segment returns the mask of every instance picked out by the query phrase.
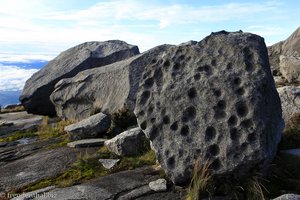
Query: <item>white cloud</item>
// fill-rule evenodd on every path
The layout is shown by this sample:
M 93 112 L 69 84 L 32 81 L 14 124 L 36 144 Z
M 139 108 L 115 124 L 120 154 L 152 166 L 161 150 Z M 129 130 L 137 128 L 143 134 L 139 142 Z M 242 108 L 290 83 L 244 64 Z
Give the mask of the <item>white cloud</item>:
M 39 70 L 35 69 L 23 69 L 19 67 L 15 66 L 12 66 L 0 65 L 0 91 L 9 91 L 22 90 L 27 79 L 31 77 L 33 73 L 37 72 Z

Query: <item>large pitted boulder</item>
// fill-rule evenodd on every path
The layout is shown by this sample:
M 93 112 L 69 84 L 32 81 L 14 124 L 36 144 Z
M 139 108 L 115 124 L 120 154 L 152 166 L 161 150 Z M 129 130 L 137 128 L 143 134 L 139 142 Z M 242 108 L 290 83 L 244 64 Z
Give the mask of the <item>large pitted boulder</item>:
M 294 113 L 300 113 L 300 87 L 292 86 L 287 86 L 283 87 L 277 88 L 281 101 L 282 111 L 283 117 L 285 121 L 286 125 L 287 124 Z
M 138 84 L 145 66 L 149 66 L 151 63 L 155 63 L 157 58 L 161 57 L 165 50 L 171 47 L 171 45 L 163 45 L 154 48 L 144 53 L 131 58 L 102 67 L 83 71 L 74 77 L 68 79 L 64 79 L 57 83 L 55 91 L 51 94 L 51 99 L 55 106 L 58 116 L 69 119 L 84 119 L 96 110 L 106 113 L 111 114 L 118 112 L 118 111 L 127 109 L 132 112 L 134 108 L 135 104 L 136 93 L 138 89 Z
M 70 138 L 72 141 L 77 140 L 93 138 L 101 137 L 109 128 L 111 123 L 110 118 L 106 115 L 102 113 L 98 113 L 81 121 L 77 123 L 66 126 L 64 130 L 69 133 Z
M 149 142 L 142 130 L 138 127 L 139 128 L 134 128 L 126 131 L 109 140 L 105 141 L 105 146 L 112 152 L 120 156 L 132 156 L 137 155 L 143 152 L 147 147 Z
M 253 169 L 259 169 L 269 163 L 275 155 L 284 124 L 281 114 L 281 108 L 280 101 L 269 66 L 267 50 L 263 38 L 249 33 L 236 32 L 230 33 L 222 31 L 210 35 L 195 45 L 186 45 L 173 47 L 165 51 L 164 55 L 150 65 L 146 67 L 140 85 L 140 89 L 137 95 L 135 112 L 140 126 L 151 140 L 159 162 L 175 184 L 184 184 L 190 179 L 195 162 L 198 158 L 200 168 L 207 161 L 211 163 L 212 173 L 217 176 L 233 175 L 240 178 Z
M 295 82 L 300 81 L 300 63 L 299 59 L 300 55 L 300 26 L 290 37 L 283 41 L 277 43 L 269 47 L 268 46 L 268 50 L 270 62 L 271 67 L 274 75 L 281 75 L 281 74 L 290 82 Z
M 49 98 L 54 89 L 55 84 L 60 80 L 64 78 L 69 78 L 74 76 L 79 72 L 87 69 L 104 66 L 133 56 L 140 53 L 137 46 L 130 45 L 122 41 L 112 40 L 113 41 L 97 42 L 89 42 L 78 45 L 63 52 L 61 54 L 51 61 L 42 69 L 33 75 L 26 83 L 22 94 L 20 100 L 28 112 L 30 113 L 46 115 L 55 115 L 55 109 Z

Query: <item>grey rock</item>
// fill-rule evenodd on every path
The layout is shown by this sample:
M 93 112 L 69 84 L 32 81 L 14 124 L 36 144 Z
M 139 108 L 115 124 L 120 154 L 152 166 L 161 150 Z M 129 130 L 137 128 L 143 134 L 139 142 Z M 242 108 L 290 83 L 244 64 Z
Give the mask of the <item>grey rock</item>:
M 274 80 L 276 85 L 285 85 L 286 84 L 286 80 L 282 77 L 280 76 L 273 76 Z
M 146 66 L 137 96 L 135 112 L 140 127 L 151 140 L 159 162 L 173 182 L 177 184 L 185 184 L 190 180 L 196 159 L 198 159 L 200 168 L 206 161 L 211 162 L 212 174 L 219 176 L 225 176 L 234 174 L 235 177 L 241 177 L 258 166 L 262 168 L 274 158 L 284 125 L 281 113 L 280 101 L 269 66 L 267 51 L 263 38 L 253 34 L 238 32 L 230 33 L 223 31 L 210 35 L 196 45 L 173 47 L 165 51 L 164 56 L 157 59 L 157 64 L 150 66 Z
M 289 83 L 298 82 L 300 82 L 300 54 L 299 57 L 287 56 L 280 55 L 280 70 L 284 78 L 285 77 Z M 300 38 L 299 39 L 300 41 Z
M 102 113 L 98 113 L 85 119 L 77 123 L 66 126 L 64 130 L 69 133 L 70 139 L 73 140 L 79 140 L 84 139 L 101 137 L 109 128 L 111 122 L 108 116 Z
M 158 180 L 150 182 L 149 185 L 150 189 L 154 191 L 159 192 L 166 191 L 167 189 L 167 181 L 164 179 L 158 179 Z
M 282 195 L 272 200 L 300 200 L 300 195 L 296 194 L 285 194 L 283 195 Z
M 108 139 L 95 138 L 97 139 L 87 139 L 74 141 L 67 144 L 68 147 L 75 148 L 93 147 L 95 147 L 103 146 L 104 142 Z
M 56 114 L 55 109 L 49 98 L 51 93 L 54 91 L 54 87 L 57 82 L 64 78 L 69 78 L 75 76 L 78 72 L 89 69 L 106 65 L 128 58 L 139 53 L 138 47 L 136 46 L 130 45 L 122 41 L 116 40 L 110 40 L 112 41 L 98 42 L 88 42 L 78 45 L 67 50 L 58 55 L 55 59 L 51 60 L 46 66 L 36 73 L 28 80 L 26 82 L 20 100 L 25 107 L 26 110 L 30 113 L 52 116 Z
M 285 86 L 283 87 L 277 88 L 277 90 L 279 94 L 281 100 L 282 112 L 283 117 L 286 124 L 288 124 L 289 121 L 291 117 L 294 113 L 300 113 L 300 87 L 290 86 Z
M 24 186 L 38 181 L 46 178 L 53 177 L 61 173 L 70 168 L 71 164 L 76 161 L 76 155 L 80 152 L 75 149 L 69 148 L 57 148 L 59 149 L 45 151 L 19 159 L 9 163 L 0 166 L 0 192 L 8 191 L 12 189 L 18 189 Z
M 134 57 L 99 68 L 87 70 L 81 72 L 73 78 L 65 79 L 61 80 L 55 87 L 55 91 L 51 94 L 51 99 L 55 106 L 57 115 L 63 118 L 72 119 L 83 119 L 89 116 L 95 111 L 100 111 L 107 114 L 112 114 L 118 112 L 118 111 L 127 109 L 133 113 L 133 110 L 135 105 L 136 93 L 138 89 L 138 84 L 145 66 L 154 65 L 159 57 L 161 57 L 166 49 L 170 48 L 170 45 L 163 45 L 154 48 L 144 53 Z
M 299 66 L 300 68 L 299 61 L 297 65 L 298 66 L 289 65 L 293 63 L 295 58 L 300 57 L 300 27 L 293 32 L 291 36 L 290 36 L 285 40 L 277 43 L 269 47 L 268 48 L 269 57 L 270 65 L 272 69 L 273 73 L 273 75 L 278 75 L 276 76 L 282 75 L 286 76 L 286 72 L 282 71 L 283 70 L 288 70 L 289 74 L 286 78 L 290 81 L 294 81 L 294 77 L 297 76 L 290 73 L 294 71 L 290 69 L 285 69 L 288 67 L 294 68 L 297 71 L 298 75 L 298 81 L 299 79 Z M 280 56 L 282 56 L 286 57 L 286 60 L 282 62 L 280 60 Z M 284 63 L 285 67 L 280 66 Z
M 41 197 L 41 198 L 45 196 L 49 196 L 50 198 L 51 194 L 51 193 L 48 192 L 56 188 L 56 186 L 50 186 L 45 188 L 44 188 L 20 195 L 21 194 L 16 194 L 20 196 L 10 199 L 13 200 L 30 200 L 36 197 Z M 54 195 L 53 198 L 54 200 Z
M 109 169 L 113 168 L 120 160 L 121 159 L 99 159 L 99 161 L 102 165 L 104 168 Z
M 150 190 L 148 183 L 158 178 L 159 176 L 159 172 L 154 170 L 150 167 L 145 167 L 137 169 L 120 172 L 103 177 L 99 178 L 83 184 L 70 187 L 66 188 L 58 188 L 53 190 L 49 192 L 57 200 L 67 200 L 71 199 L 82 200 L 91 200 L 100 199 L 98 200 L 107 199 L 132 199 L 132 197 L 142 196 Z M 54 199 L 50 197 L 46 198 L 33 198 L 36 199 L 50 200 Z M 148 189 L 145 188 L 146 185 Z
M 134 128 L 121 133 L 113 138 L 109 140 L 105 141 L 105 146 L 112 152 L 120 156 L 132 156 L 140 154 L 147 146 L 147 139 L 144 134 L 140 128 Z

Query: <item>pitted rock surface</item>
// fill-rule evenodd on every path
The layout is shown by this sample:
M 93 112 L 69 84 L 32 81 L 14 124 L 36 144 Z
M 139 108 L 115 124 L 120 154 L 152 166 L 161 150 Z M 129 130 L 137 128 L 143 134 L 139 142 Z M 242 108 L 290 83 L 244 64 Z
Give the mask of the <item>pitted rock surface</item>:
M 88 42 L 78 45 L 67 50 L 58 55 L 55 59 L 51 60 L 48 64 L 26 81 L 20 100 L 25 107 L 26 110 L 30 113 L 45 115 L 55 115 L 55 109 L 50 100 L 50 96 L 54 89 L 55 84 L 62 79 L 73 77 L 79 72 L 84 70 L 107 65 L 133 56 L 139 53 L 138 47 L 119 40 L 109 40 L 111 41 L 99 42 Z
M 167 49 L 171 47 L 171 45 L 161 45 L 141 54 L 128 59 L 98 68 L 91 69 L 80 72 L 74 78 L 63 79 L 56 84 L 55 90 L 51 95 L 51 100 L 55 105 L 58 116 L 69 119 L 83 119 L 89 116 L 93 111 L 97 110 L 107 114 L 112 114 L 121 110 L 127 109 L 133 113 L 135 103 L 136 95 L 141 77 L 145 66 L 149 66 L 152 62 L 156 62 L 156 59 Z
M 197 158 L 201 167 L 205 161 L 210 161 L 213 175 L 229 175 L 242 176 L 251 169 L 268 163 L 275 155 L 283 124 L 280 101 L 269 66 L 267 50 L 263 38 L 249 33 L 236 32 L 232 33 L 223 31 L 213 34 L 194 45 L 184 45 L 170 48 L 154 63 L 146 67 L 140 85 L 140 89 L 137 95 L 135 112 L 140 126 L 151 140 L 159 162 L 175 184 L 185 184 L 191 177 L 192 171 Z

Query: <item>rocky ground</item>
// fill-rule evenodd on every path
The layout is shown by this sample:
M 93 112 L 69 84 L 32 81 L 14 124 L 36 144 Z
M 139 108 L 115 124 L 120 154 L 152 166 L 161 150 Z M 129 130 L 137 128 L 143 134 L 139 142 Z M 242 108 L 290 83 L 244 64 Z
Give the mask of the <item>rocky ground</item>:
M 79 199 L 185 199 L 189 200 L 208 199 L 284 199 L 299 199 L 300 187 L 300 95 L 298 61 L 300 55 L 296 45 L 300 39 L 299 28 L 290 38 L 267 49 L 262 37 L 249 33 L 221 31 L 210 35 L 199 42 L 192 41 L 178 45 L 161 45 L 140 54 L 137 47 L 121 41 L 88 42 L 66 50 L 27 81 L 21 99 L 26 111 L 21 106 L 5 108 L 0 115 L 0 199 Z

